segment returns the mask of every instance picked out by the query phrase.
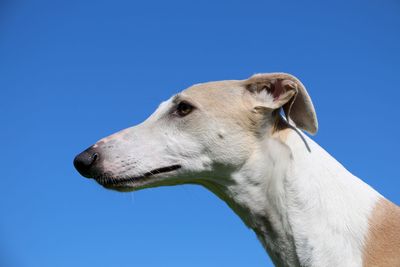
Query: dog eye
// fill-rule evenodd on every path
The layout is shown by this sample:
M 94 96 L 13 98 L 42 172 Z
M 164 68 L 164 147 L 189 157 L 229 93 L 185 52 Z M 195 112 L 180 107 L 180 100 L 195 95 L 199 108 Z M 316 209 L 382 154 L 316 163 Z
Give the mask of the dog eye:
M 180 102 L 177 107 L 176 110 L 176 114 L 180 116 L 181 117 L 183 117 L 191 113 L 194 108 L 192 105 L 186 102 Z

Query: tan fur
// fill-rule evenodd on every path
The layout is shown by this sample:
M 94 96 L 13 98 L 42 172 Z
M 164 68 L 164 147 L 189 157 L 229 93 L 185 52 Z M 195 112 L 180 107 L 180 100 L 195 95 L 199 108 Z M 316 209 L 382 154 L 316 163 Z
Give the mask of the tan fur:
M 179 99 L 188 101 L 195 105 L 197 108 L 202 109 L 204 113 L 210 116 L 223 117 L 226 121 L 233 120 L 244 128 L 243 129 L 256 132 L 260 125 L 263 114 L 254 111 L 254 100 L 246 91 L 245 86 L 243 81 L 233 80 L 227 80 L 225 81 L 211 82 L 200 84 L 198 84 L 188 88 L 178 95 Z
M 230 80 L 226 81 L 210 82 L 194 85 L 180 93 L 178 96 L 189 101 L 195 104 L 199 108 L 203 109 L 205 111 L 215 111 L 217 115 L 222 115 L 227 113 L 238 112 L 234 110 L 242 111 L 240 103 L 241 104 L 243 88 L 241 81 Z
M 275 136 L 277 136 L 277 137 L 281 142 L 286 143 L 286 141 L 288 138 L 289 134 L 290 134 L 294 131 L 290 128 L 285 128 L 285 129 L 278 131 Z
M 274 120 L 273 124 L 272 133 L 280 138 L 282 142 L 285 142 L 288 135 L 292 130 L 288 123 L 282 119 L 278 112 L 273 112 L 271 117 L 264 115 L 272 111 L 269 109 L 257 109 L 257 104 L 253 96 L 249 93 L 247 88 L 252 81 L 258 80 L 253 77 L 248 80 L 229 80 L 203 83 L 194 85 L 185 90 L 177 96 L 177 101 L 186 100 L 192 103 L 198 108 L 214 116 L 223 117 L 227 120 L 234 120 L 246 129 L 258 135 L 264 133 L 259 133 L 258 130 L 263 128 L 263 124 L 271 124 L 271 122 L 264 119 Z
M 363 266 L 366 267 L 400 267 L 400 208 L 386 199 L 382 198 L 377 203 L 369 220 L 370 226 L 364 249 L 363 257 Z
M 286 143 L 286 141 L 289 135 L 290 134 L 294 131 L 292 127 L 282 118 L 277 114 L 276 122 L 274 127 L 272 136 L 279 139 L 281 142 Z

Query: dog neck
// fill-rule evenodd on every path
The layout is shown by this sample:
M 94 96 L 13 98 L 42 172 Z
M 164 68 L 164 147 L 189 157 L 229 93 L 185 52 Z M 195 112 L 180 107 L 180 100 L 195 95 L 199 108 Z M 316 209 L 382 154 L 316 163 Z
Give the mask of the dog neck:
M 245 164 L 237 171 L 231 174 L 229 179 L 222 179 L 225 183 L 210 183 L 204 185 L 222 199 L 238 214 L 248 227 L 252 228 L 275 264 L 281 266 L 361 266 L 363 244 L 368 228 L 368 217 L 379 196 L 374 190 L 350 173 L 339 163 L 319 146 L 294 128 L 286 128 L 278 131 L 270 138 L 262 143 Z

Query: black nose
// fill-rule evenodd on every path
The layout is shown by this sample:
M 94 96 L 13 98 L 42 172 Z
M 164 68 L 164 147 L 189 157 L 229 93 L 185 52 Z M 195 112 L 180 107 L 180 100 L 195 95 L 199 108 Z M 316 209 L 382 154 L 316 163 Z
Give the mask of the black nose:
M 98 152 L 92 146 L 75 157 L 73 163 L 75 167 L 82 176 L 89 178 L 93 177 L 93 175 L 96 169 L 96 164 L 99 160 L 100 156 Z

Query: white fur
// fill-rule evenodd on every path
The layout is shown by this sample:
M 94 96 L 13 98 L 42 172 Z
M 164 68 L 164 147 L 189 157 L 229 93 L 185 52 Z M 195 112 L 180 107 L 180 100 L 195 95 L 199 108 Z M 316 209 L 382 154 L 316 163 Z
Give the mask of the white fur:
M 269 155 L 262 155 L 258 154 L 247 163 L 251 166 L 246 166 L 233 176 L 239 183 L 229 188 L 230 201 L 240 205 L 240 209 L 250 210 L 253 215 L 247 222 L 249 226 L 257 230 L 258 237 L 269 252 L 275 263 L 281 266 L 356 266 L 362 266 L 362 254 L 363 244 L 368 225 L 368 218 L 377 199 L 380 195 L 348 171 L 308 137 L 304 137 L 311 151 L 307 150 L 304 143 L 299 136 L 291 135 L 287 143 L 287 147 L 276 141 L 269 141 L 263 151 L 268 151 Z M 265 157 L 271 157 L 273 164 L 264 167 L 269 170 L 268 175 L 256 168 L 262 162 L 268 162 Z M 265 217 L 270 221 L 271 226 L 265 228 Z M 244 217 L 249 215 L 243 215 L 239 210 L 238 214 Z M 243 182 L 246 178 L 251 180 Z

